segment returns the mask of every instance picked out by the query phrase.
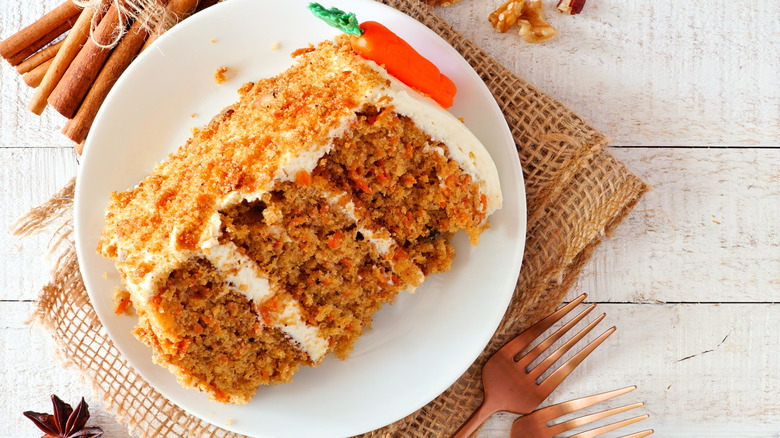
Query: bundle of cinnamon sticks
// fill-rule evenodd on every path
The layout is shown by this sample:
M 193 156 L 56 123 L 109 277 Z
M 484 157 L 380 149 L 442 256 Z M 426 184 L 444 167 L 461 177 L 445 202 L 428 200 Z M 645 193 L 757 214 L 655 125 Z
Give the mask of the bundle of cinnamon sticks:
M 141 51 L 147 47 L 173 24 L 204 8 L 215 4 L 218 0 L 149 0 L 147 11 L 132 9 L 128 0 L 93 0 L 82 7 L 70 0 L 66 1 L 36 21 L 0 43 L 0 55 L 16 68 L 27 85 L 37 89 L 28 108 L 39 116 L 48 105 L 67 118 L 63 133 L 77 144 L 76 151 L 80 153 L 97 112 L 114 83 Z M 149 20 L 149 13 L 167 14 L 169 19 Z M 149 22 L 160 23 L 150 27 Z

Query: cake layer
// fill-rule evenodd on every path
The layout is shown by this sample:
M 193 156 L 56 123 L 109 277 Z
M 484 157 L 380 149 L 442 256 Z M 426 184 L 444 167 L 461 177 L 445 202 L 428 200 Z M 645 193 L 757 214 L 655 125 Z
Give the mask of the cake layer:
M 295 344 L 288 342 L 289 337 L 283 330 L 261 322 L 253 304 L 223 281 L 219 272 L 204 259 L 193 259 L 171 273 L 155 296 L 145 305 L 135 306 L 140 318 L 133 334 L 154 349 L 154 360 L 172 371 L 183 385 L 196 387 L 222 402 L 246 403 L 261 384 L 288 382 L 301 364 L 311 364 L 309 358 Z

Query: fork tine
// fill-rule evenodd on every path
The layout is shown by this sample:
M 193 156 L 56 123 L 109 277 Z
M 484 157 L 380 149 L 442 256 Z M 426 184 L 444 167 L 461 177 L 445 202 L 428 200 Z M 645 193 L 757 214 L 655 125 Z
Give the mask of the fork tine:
M 619 438 L 643 438 L 648 436 L 654 433 L 654 429 L 648 429 L 650 430 L 646 430 L 639 432 L 633 433 Z
M 602 314 L 564 344 L 546 358 L 532 370 L 529 374 L 534 380 L 546 371 L 550 366 L 567 352 L 583 338 L 597 325 L 605 318 L 606 314 Z
M 550 421 L 576 411 L 619 396 L 635 390 L 636 386 L 627 387 L 598 394 L 580 398 L 554 405 L 548 406 L 537 411 L 537 415 L 539 415 L 547 421 Z
M 541 391 L 547 394 L 550 394 L 576 367 L 594 350 L 617 329 L 614 326 L 603 333 L 575 355 L 563 364 L 539 385 Z
M 648 413 L 643 415 L 639 416 L 620 421 L 596 428 L 583 432 L 573 435 L 568 438 L 592 438 L 603 434 L 643 420 L 649 418 Z
M 587 298 L 587 294 L 582 294 L 575 299 L 527 329 L 519 335 L 511 340 L 505 345 L 500 350 L 511 350 L 518 354 L 524 348 L 572 310 L 575 307 Z
M 532 362 L 551 346 L 551 345 L 565 334 L 575 325 L 591 312 L 596 306 L 596 304 L 592 304 L 568 322 L 539 344 L 532 350 L 522 357 L 518 363 L 518 365 L 522 367 L 526 366 Z
M 594 422 L 601 419 L 605 418 L 633 409 L 643 406 L 644 402 L 640 402 L 606 410 L 587 415 L 563 422 L 550 427 L 551 434 L 556 435 L 580 426 Z

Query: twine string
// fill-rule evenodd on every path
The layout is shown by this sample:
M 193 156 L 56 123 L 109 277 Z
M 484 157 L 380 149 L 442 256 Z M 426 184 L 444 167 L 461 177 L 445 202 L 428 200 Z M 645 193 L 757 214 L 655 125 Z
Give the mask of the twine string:
M 117 45 L 133 22 L 140 22 L 143 30 L 151 33 L 162 33 L 177 23 L 178 17 L 166 9 L 167 0 L 73 0 L 75 4 L 83 8 L 90 7 L 99 12 L 93 15 L 90 31 L 90 37 L 95 44 L 102 48 L 112 48 Z M 95 37 L 95 31 L 100 23 L 100 19 L 113 4 L 119 15 L 119 19 L 108 43 L 99 41 Z

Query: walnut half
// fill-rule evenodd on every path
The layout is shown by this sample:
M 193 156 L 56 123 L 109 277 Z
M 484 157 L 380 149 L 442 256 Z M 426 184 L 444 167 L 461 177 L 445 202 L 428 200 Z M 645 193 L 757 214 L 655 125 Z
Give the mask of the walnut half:
M 491 14 L 489 16 L 489 20 L 497 31 L 503 33 L 515 24 L 520 17 L 524 9 L 525 4 L 525 0 L 508 0 Z
M 549 24 L 544 17 L 543 6 L 541 0 L 530 0 L 526 5 L 518 20 L 518 24 L 520 28 L 519 34 L 526 42 L 533 43 L 540 43 L 548 41 L 552 39 L 557 35 L 558 31 Z
M 553 38 L 557 35 L 557 30 L 552 27 L 545 19 L 541 0 L 508 0 L 492 13 L 489 15 L 489 20 L 496 30 L 503 33 L 510 29 L 513 25 L 517 24 L 520 29 L 519 33 L 524 40 L 530 43 L 539 43 L 547 41 Z

